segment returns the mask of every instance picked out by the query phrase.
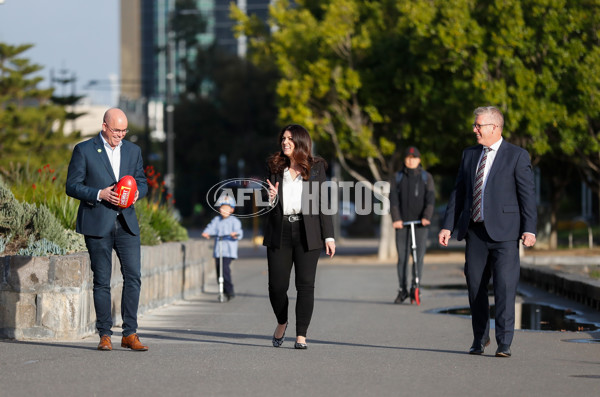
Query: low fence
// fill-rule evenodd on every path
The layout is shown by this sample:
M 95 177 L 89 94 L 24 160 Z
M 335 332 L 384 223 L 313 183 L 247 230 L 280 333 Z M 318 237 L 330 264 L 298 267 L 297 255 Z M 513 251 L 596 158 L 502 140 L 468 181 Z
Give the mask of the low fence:
M 86 252 L 62 256 L 37 257 L 21 256 L 10 256 L 0 257 L 0 338 L 48 340 L 79 339 L 95 333 L 95 312 L 93 304 L 93 283 L 89 257 Z M 212 263 L 212 253 L 209 240 L 190 240 L 182 243 L 167 243 L 156 246 L 143 246 L 141 253 L 142 286 L 138 313 L 142 315 L 146 311 L 201 292 L 204 284 L 205 271 L 207 263 Z M 113 265 L 111 282 L 113 321 L 116 326 L 121 325 L 121 295 L 123 284 L 119 261 L 113 251 Z

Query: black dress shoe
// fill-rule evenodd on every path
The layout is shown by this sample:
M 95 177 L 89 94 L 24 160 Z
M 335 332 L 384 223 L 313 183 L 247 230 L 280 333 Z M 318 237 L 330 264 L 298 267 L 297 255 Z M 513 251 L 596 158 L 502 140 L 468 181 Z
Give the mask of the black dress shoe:
M 279 347 L 283 344 L 285 337 L 285 333 L 287 329 L 288 323 L 286 323 L 286 327 L 285 327 L 283 335 L 279 338 L 276 338 L 274 333 L 272 343 L 274 347 Z
M 469 351 L 469 354 L 476 355 L 482 355 L 484 352 L 485 347 L 486 347 L 490 344 L 490 340 L 489 337 L 479 341 L 481 340 L 474 340 L 471 347 Z
M 506 344 L 499 344 L 495 354 L 496 357 L 510 357 L 511 355 L 510 345 Z
M 296 342 L 295 341 L 294 348 L 297 349 L 307 349 L 307 345 L 306 343 Z
M 405 300 L 408 298 L 409 294 L 406 290 L 401 290 L 403 291 L 399 291 L 398 295 L 396 298 L 394 302 L 396 304 L 401 304 Z

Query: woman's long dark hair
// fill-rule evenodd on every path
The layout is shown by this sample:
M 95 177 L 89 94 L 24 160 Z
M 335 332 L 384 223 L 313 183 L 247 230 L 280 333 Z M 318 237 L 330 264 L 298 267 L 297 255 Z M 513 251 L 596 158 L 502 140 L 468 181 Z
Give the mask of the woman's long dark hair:
M 288 130 L 291 134 L 294 145 L 294 149 L 292 155 L 294 160 L 302 169 L 301 173 L 303 180 L 309 180 L 311 168 L 316 162 L 325 161 L 320 158 L 311 156 L 312 148 L 312 142 L 309 133 L 303 126 L 295 124 L 291 124 L 284 127 L 280 132 L 278 138 L 278 144 L 281 145 L 284 133 Z M 268 166 L 271 173 L 276 174 L 282 174 L 286 167 L 290 167 L 291 163 L 289 158 L 281 150 L 272 154 L 268 159 Z

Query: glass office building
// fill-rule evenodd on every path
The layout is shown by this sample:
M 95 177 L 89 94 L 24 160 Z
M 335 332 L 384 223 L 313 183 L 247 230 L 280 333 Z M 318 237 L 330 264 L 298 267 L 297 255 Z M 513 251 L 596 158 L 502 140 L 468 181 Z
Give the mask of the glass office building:
M 194 49 L 186 50 L 182 43 L 173 48 L 170 68 L 167 47 L 170 27 L 168 18 L 174 13 L 175 0 L 121 0 L 121 79 L 120 96 L 122 101 L 136 101 L 142 99 L 164 101 L 167 94 L 167 75 L 171 69 L 179 82 L 185 78 L 185 72 L 181 66 L 181 57 L 195 58 Z M 200 13 L 206 24 L 206 30 L 195 37 L 199 44 L 206 47 L 215 44 L 220 48 L 230 53 L 245 57 L 246 49 L 246 38 L 235 38 L 232 29 L 235 23 L 230 17 L 230 4 L 233 0 L 195 0 L 195 9 L 178 11 L 183 14 L 193 14 Z M 256 14 L 263 20 L 267 20 L 270 0 L 236 0 L 238 7 L 250 14 Z M 176 97 L 184 84 L 175 85 L 173 93 Z

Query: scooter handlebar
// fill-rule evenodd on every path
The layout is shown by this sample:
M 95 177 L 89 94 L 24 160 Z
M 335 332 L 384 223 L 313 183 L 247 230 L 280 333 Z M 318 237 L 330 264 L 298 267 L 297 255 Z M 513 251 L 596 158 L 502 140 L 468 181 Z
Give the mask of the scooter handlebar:
M 228 237 L 233 237 L 229 234 L 225 234 L 227 235 L 208 235 L 209 238 L 216 238 L 220 239 Z M 238 234 L 239 233 L 236 233 L 236 238 Z
M 422 223 L 421 220 L 415 220 L 413 221 L 407 221 L 403 222 L 403 225 L 409 225 L 413 224 L 417 225 Z

